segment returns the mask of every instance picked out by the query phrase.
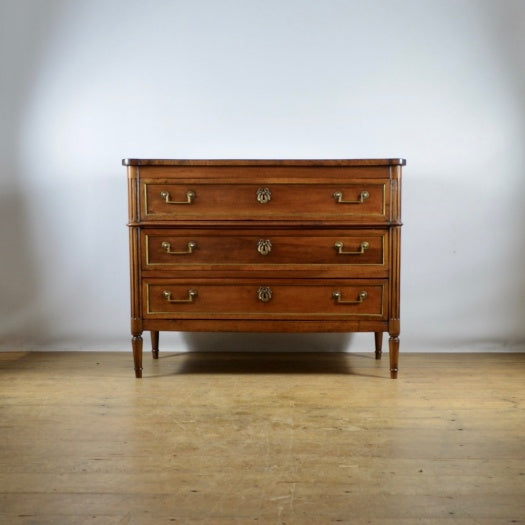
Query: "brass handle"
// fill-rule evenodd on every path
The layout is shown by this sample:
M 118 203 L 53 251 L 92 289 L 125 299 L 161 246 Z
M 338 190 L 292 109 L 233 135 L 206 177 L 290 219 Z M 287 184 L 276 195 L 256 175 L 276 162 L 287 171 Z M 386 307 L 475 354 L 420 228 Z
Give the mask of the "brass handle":
M 191 303 L 198 294 L 196 290 L 192 289 L 188 290 L 188 298 L 186 299 L 172 299 L 171 296 L 171 292 L 164 290 L 162 294 L 166 301 L 172 303 Z
M 165 241 L 161 243 L 161 246 L 167 254 L 174 255 L 184 255 L 193 253 L 193 251 L 197 246 L 197 244 L 193 241 L 191 241 L 187 243 L 187 250 L 185 251 L 172 251 L 171 248 L 171 244 Z
M 195 192 L 191 190 L 186 191 L 186 201 L 174 201 L 170 200 L 170 193 L 167 191 L 162 191 L 160 194 L 167 204 L 193 204 L 193 200 L 196 196 Z
M 332 296 L 336 301 L 337 304 L 361 304 L 367 297 L 367 293 L 366 291 L 362 291 L 359 293 L 358 300 L 354 301 L 346 301 L 341 299 L 342 297 L 342 293 L 338 291 L 334 291 L 332 295 Z
M 271 193 L 269 188 L 258 188 L 257 192 L 256 193 L 256 199 L 259 203 L 264 204 L 268 203 L 271 199 Z
M 360 245 L 360 250 L 358 251 L 343 251 L 344 245 L 345 244 L 341 241 L 336 241 L 338 242 L 335 242 L 334 246 L 337 250 L 337 254 L 340 255 L 360 255 L 365 253 L 365 252 L 369 247 L 369 243 L 366 241 L 361 242 Z
M 339 191 L 335 192 L 333 196 L 336 201 L 336 203 L 347 204 L 361 204 L 370 197 L 370 195 L 368 191 L 364 190 L 362 191 L 361 191 L 359 195 L 359 199 L 355 201 L 347 201 L 343 199 L 343 193 Z
M 270 240 L 266 239 L 259 239 L 257 243 L 257 249 L 258 253 L 265 256 L 269 254 L 270 253 L 272 248 L 272 244 Z
M 262 302 L 269 302 L 272 298 L 272 291 L 270 287 L 266 286 L 263 286 L 258 288 L 257 295 L 258 299 Z

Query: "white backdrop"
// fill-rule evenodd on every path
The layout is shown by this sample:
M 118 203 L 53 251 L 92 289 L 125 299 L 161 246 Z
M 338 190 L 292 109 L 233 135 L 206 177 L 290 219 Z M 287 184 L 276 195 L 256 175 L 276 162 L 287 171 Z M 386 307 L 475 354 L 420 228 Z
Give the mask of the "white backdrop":
M 525 1 L 513 0 L 123 0 L 0 0 L 1 106 L 0 139 L 0 349 L 129 350 L 129 301 L 126 180 L 122 157 L 201 158 L 320 158 L 407 157 L 404 175 L 401 351 L 442 351 L 525 350 L 525 176 Z M 226 347 L 372 350 L 372 336 L 338 336 L 176 335 L 169 336 L 169 349 Z

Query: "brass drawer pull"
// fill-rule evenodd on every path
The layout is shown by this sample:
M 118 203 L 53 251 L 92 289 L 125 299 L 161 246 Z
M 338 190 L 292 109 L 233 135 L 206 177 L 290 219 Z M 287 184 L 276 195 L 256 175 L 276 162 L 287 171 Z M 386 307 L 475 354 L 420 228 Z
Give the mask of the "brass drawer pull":
M 272 247 L 272 244 L 270 240 L 266 239 L 259 239 L 257 243 L 257 249 L 258 253 L 264 256 L 268 255 L 271 251 Z
M 257 192 L 256 193 L 256 199 L 259 203 L 264 204 L 268 203 L 271 199 L 271 193 L 269 188 L 258 188 Z
M 193 250 L 197 247 L 197 243 L 193 241 L 188 242 L 187 245 L 187 250 L 185 251 L 172 251 L 171 248 L 171 244 L 165 241 L 161 243 L 162 250 L 163 249 L 167 254 L 174 255 L 185 255 L 193 253 Z
M 167 204 L 193 204 L 193 200 L 196 196 L 195 192 L 191 190 L 190 190 L 186 192 L 186 201 L 174 201 L 170 200 L 170 193 L 167 191 L 162 191 L 160 194 Z
M 337 254 L 340 255 L 361 255 L 365 253 L 365 252 L 369 247 L 369 243 L 366 241 L 361 242 L 359 251 L 343 251 L 344 245 L 345 244 L 341 241 L 336 241 L 338 242 L 335 242 L 334 246 L 337 250 Z
M 332 296 L 336 301 L 337 304 L 361 304 L 367 297 L 367 293 L 366 291 L 362 291 L 359 293 L 358 300 L 354 301 L 346 301 L 341 299 L 342 295 L 342 293 L 338 291 L 334 291 L 332 295 Z
M 347 204 L 361 204 L 370 197 L 370 195 L 368 191 L 364 190 L 362 191 L 361 191 L 359 195 L 359 199 L 355 201 L 349 201 L 343 200 L 343 193 L 339 191 L 335 192 L 333 196 L 336 201 L 336 203 Z
M 272 298 L 272 291 L 270 287 L 266 286 L 260 286 L 257 292 L 257 298 L 262 302 L 269 302 Z
M 188 291 L 188 298 L 186 299 L 172 299 L 171 296 L 171 292 L 164 290 L 162 294 L 166 301 L 170 303 L 192 303 L 194 299 L 198 294 L 196 290 L 191 289 L 189 290 Z

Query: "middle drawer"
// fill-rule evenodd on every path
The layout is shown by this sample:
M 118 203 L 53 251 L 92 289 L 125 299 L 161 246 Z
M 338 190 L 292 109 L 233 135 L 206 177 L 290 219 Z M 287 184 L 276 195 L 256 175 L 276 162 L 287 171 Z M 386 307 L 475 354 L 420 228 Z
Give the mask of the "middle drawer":
M 357 229 L 283 230 L 279 229 L 247 230 L 169 229 L 151 229 L 147 228 L 142 231 L 142 270 L 171 270 L 175 268 L 190 270 L 204 270 L 212 268 L 226 270 L 242 269 L 245 265 L 287 270 L 310 268 L 314 265 L 319 269 L 339 266 L 346 269 L 345 275 L 354 267 L 370 277 L 386 276 L 388 272 L 388 231 L 379 229 Z

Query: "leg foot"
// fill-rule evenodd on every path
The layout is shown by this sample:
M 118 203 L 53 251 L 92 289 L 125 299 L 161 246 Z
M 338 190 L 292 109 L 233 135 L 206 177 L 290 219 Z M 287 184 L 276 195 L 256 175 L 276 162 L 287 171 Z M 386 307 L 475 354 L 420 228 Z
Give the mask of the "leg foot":
M 399 337 L 395 336 L 391 336 L 389 340 L 389 347 L 390 369 L 390 375 L 392 379 L 397 379 L 398 369 L 399 347 Z
M 152 353 L 152 355 L 154 359 L 158 359 L 159 355 L 159 331 L 151 331 L 150 333 L 151 337 Z
M 136 378 L 142 378 L 142 354 L 143 340 L 141 335 L 135 335 L 132 339 L 132 348 L 133 352 L 134 366 L 135 374 Z
M 382 352 L 383 332 L 376 332 L 374 333 L 375 339 L 375 359 L 379 360 L 380 358 L 381 360 Z

